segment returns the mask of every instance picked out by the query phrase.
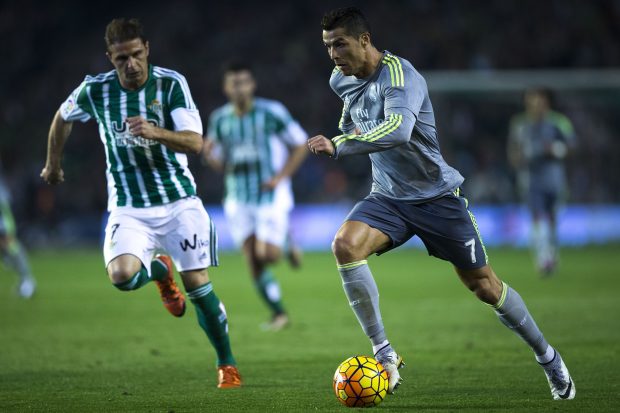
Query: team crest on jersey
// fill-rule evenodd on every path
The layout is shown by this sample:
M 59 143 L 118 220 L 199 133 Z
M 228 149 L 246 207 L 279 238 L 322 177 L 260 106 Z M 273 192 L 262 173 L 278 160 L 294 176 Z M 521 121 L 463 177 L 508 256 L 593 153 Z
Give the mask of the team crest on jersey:
M 155 99 L 150 103 L 152 104 L 147 105 L 147 109 L 155 113 L 161 118 L 161 114 L 163 113 L 163 106 L 161 102 L 160 102 L 156 99 Z
M 70 114 L 71 114 L 75 107 L 76 106 L 74 96 L 73 98 L 73 95 L 66 100 L 64 105 L 62 107 L 63 114 L 66 119 Z
M 374 83 L 370 85 L 368 89 L 368 95 L 369 99 L 373 102 L 375 102 L 377 101 L 379 97 L 378 86 L 376 83 Z

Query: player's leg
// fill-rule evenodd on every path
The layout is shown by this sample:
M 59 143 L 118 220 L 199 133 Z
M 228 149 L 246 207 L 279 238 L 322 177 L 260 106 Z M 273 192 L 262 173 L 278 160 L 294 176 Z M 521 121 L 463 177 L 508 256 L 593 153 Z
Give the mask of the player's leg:
M 240 380 L 235 366 L 236 362 L 232 354 L 228 332 L 228 326 L 227 317 L 224 306 L 216 294 L 207 272 L 208 267 L 218 265 L 217 244 L 217 238 L 214 225 L 199 199 L 193 198 L 179 201 L 173 204 L 169 215 L 173 217 L 160 234 L 160 241 L 165 250 L 169 253 L 181 276 L 188 296 L 195 307 L 199 324 L 206 334 L 213 346 L 217 354 L 218 376 L 218 387 L 223 388 L 240 386 Z
M 391 238 L 383 232 L 370 226 L 366 221 L 373 221 L 373 216 L 377 218 L 382 214 L 387 214 L 386 210 L 378 203 L 369 202 L 367 198 L 356 205 L 336 234 L 332 246 L 342 280 L 345 293 L 352 308 L 363 330 L 370 339 L 375 356 L 383 365 L 389 377 L 389 392 L 393 393 L 402 380 L 398 371 L 403 365 L 401 357 L 396 354 L 387 338 L 384 328 L 379 305 L 379 295 L 377 286 L 366 259 L 370 254 L 389 249 L 395 244 Z M 404 228 L 404 225 L 395 224 L 394 227 Z
M 232 353 L 228 331 L 227 315 L 223 304 L 214 291 L 213 286 L 208 277 L 207 269 L 184 271 L 181 274 L 188 297 L 195 306 L 198 322 L 216 351 L 218 372 L 218 388 L 225 388 L 239 387 L 241 383 L 241 378 L 236 367 L 236 361 Z
M 289 324 L 289 318 L 283 304 L 281 287 L 273 271 L 273 265 L 280 260 L 289 231 L 289 208 L 276 202 L 272 204 L 261 206 L 256 210 L 256 233 L 252 253 L 258 265 L 258 269 L 255 273 L 257 286 L 272 311 L 272 317 L 270 322 L 262 325 L 264 329 L 275 331 L 281 330 Z
M 538 271 L 543 275 L 549 275 L 553 270 L 553 264 L 552 229 L 547 206 L 548 202 L 546 193 L 539 188 L 531 188 L 529 196 L 529 205 L 532 218 L 531 239 L 531 248 Z
M 159 256 L 152 260 L 153 254 L 157 247 L 153 240 L 148 223 L 141 215 L 148 214 L 144 211 L 135 211 L 136 217 L 126 213 L 120 214 L 113 211 L 110 215 L 105 233 L 104 250 L 104 257 L 109 278 L 113 285 L 121 291 L 132 291 L 140 288 L 151 281 L 155 281 L 159 290 L 162 301 L 165 307 L 173 316 L 180 317 L 185 313 L 185 299 L 174 281 L 170 259 L 165 256 Z
M 7 266 L 15 271 L 19 278 L 19 282 L 17 292 L 22 298 L 31 298 L 35 292 L 36 286 L 24 248 L 16 237 L 15 224 L 12 213 L 8 203 L 0 201 L 0 249 L 3 259 Z
M 514 332 L 528 344 L 535 354 L 535 358 L 543 368 L 548 379 L 553 399 L 574 399 L 576 389 L 571 377 L 559 353 L 548 344 L 521 297 L 517 292 L 497 277 L 489 265 L 483 267 L 469 270 L 457 269 L 457 273 L 465 285 L 482 301 L 492 306 L 502 323 Z
M 527 343 L 535 354 L 536 359 L 543 367 L 551 385 L 552 396 L 556 399 L 574 397 L 575 389 L 567 370 L 559 354 L 548 344 L 519 294 L 513 289 L 498 278 L 488 263 L 486 252 L 474 217 L 468 209 L 467 201 L 464 197 L 448 196 L 432 202 L 433 217 L 428 222 L 434 221 L 439 233 L 423 232 L 421 236 L 432 254 L 452 262 L 462 282 L 482 301 L 493 307 L 501 322 L 513 331 Z M 422 215 L 423 210 L 418 212 L 418 217 Z
M 277 246 L 258 239 L 254 233 L 244 242 L 243 249 L 246 258 L 254 281 L 255 286 L 261 297 L 272 313 L 270 321 L 261 325 L 262 330 L 277 331 L 287 326 L 289 322 L 288 316 L 282 302 L 282 297 L 281 288 L 278 281 L 274 275 L 270 265 L 278 261 L 281 255 L 281 249 Z
M 296 269 L 302 268 L 301 267 L 303 259 L 303 252 L 301 248 L 297 245 L 293 238 L 291 231 L 289 230 L 284 248 L 285 254 L 291 268 Z

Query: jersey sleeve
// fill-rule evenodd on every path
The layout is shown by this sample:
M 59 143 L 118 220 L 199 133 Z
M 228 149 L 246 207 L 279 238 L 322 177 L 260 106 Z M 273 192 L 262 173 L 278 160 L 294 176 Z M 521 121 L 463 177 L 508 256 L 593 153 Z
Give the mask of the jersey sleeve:
M 277 135 L 287 146 L 298 146 L 304 144 L 308 137 L 306 132 L 296 120 L 292 117 L 290 113 L 284 105 L 278 102 L 272 102 L 271 107 L 271 113 L 275 119 Z
M 94 116 L 92 106 L 88 94 L 88 90 L 87 77 L 69 96 L 60 106 L 60 114 L 63 119 L 68 122 L 78 121 L 82 122 L 86 122 Z
M 334 157 L 358 154 L 365 154 L 387 150 L 405 143 L 410 140 L 414 125 L 427 92 L 425 81 L 412 70 L 403 70 L 400 61 L 393 60 L 388 63 L 389 73 L 382 81 L 382 87 L 384 103 L 384 122 L 364 134 L 359 135 L 348 133 L 336 137 L 332 139 L 335 149 Z
M 355 125 L 351 117 L 348 106 L 347 101 L 343 101 L 343 107 L 341 115 L 338 126 L 339 130 L 346 134 L 352 134 L 355 129 Z
M 219 131 L 218 120 L 219 116 L 218 115 L 218 110 L 214 111 L 210 114 L 207 129 L 207 137 L 216 141 L 220 141 L 221 139 L 220 133 Z
M 202 136 L 203 130 L 202 123 L 199 112 L 194 102 L 185 77 L 176 72 L 169 96 L 169 106 L 174 125 L 174 131 L 190 131 L 198 133 Z

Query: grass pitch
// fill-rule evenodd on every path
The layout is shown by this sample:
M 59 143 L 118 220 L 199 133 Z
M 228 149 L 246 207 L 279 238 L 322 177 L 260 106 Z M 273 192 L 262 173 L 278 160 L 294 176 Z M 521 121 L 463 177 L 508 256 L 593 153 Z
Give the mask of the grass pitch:
M 258 327 L 269 315 L 255 291 L 239 254 L 220 255 L 221 266 L 209 271 L 217 293 L 224 302 L 229 315 L 231 339 L 244 381 L 243 389 L 216 390 L 215 355 L 197 322 L 191 303 L 183 319 L 174 319 L 162 307 L 154 284 L 137 291 L 123 294 L 111 286 L 104 272 L 100 250 L 42 251 L 30 255 L 40 288 L 32 301 L 20 300 L 11 293 L 15 278 L 3 268 L 0 278 L 0 412 L 130 412 L 347 411 L 333 396 L 330 383 L 337 364 L 353 354 L 369 354 L 371 350 L 345 298 L 332 256 L 327 253 L 307 253 L 302 270 L 292 271 L 283 263 L 276 270 L 292 320 L 291 327 L 279 333 L 264 333 Z M 618 253 L 617 246 L 564 250 L 561 270 L 554 278 L 540 279 L 533 271 L 527 251 L 491 250 L 489 256 L 497 274 L 520 292 L 549 342 L 560 350 L 577 385 L 577 398 L 569 402 L 552 401 L 543 372 L 524 343 L 501 325 L 490 308 L 478 302 L 460 283 L 449 265 L 418 250 L 401 250 L 369 259 L 381 293 L 381 306 L 388 336 L 408 364 L 402 372 L 405 381 L 397 393 L 376 408 L 382 411 L 463 412 L 611 412 L 620 410 L 620 315 Z

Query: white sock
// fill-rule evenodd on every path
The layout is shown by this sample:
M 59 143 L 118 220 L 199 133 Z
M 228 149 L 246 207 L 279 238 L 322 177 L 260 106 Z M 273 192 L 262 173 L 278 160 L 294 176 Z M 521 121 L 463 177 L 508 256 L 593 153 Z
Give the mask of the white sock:
M 384 341 L 376 345 L 374 345 L 372 346 L 373 352 L 373 354 L 377 354 L 378 351 L 383 348 L 390 344 L 388 340 L 384 340 Z
M 548 345 L 547 349 L 545 353 L 539 356 L 537 354 L 536 359 L 540 364 L 545 364 L 550 362 L 551 361 L 552 361 L 555 356 L 555 351 L 552 346 Z

